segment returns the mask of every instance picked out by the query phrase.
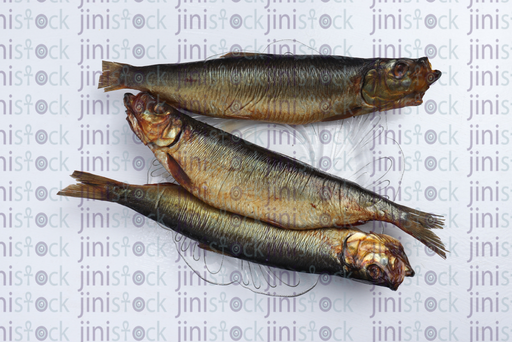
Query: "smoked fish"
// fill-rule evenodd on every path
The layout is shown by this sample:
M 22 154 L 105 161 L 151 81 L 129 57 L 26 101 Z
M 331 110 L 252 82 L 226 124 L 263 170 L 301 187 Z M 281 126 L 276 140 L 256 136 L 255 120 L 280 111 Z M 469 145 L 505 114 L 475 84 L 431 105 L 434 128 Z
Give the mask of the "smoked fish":
M 245 119 L 288 124 L 305 124 L 315 122 L 336 120 L 369 113 L 420 105 L 425 92 L 441 75 L 441 71 L 433 70 L 427 57 L 416 59 L 360 58 L 314 55 L 281 55 L 246 53 L 238 54 L 230 53 L 220 58 L 191 63 L 139 66 L 103 61 L 98 87 L 108 91 L 126 88 L 151 92 L 172 106 L 199 114 L 217 117 Z
M 382 234 L 366 233 L 356 229 L 336 229 L 332 228 L 304 231 L 280 229 L 267 224 L 217 209 L 202 202 L 177 185 L 169 183 L 142 185 L 131 185 L 80 171 L 76 171 L 71 175 L 80 183 L 71 185 L 60 191 L 57 195 L 93 199 L 118 203 L 154 220 L 170 229 L 197 241 L 204 248 L 238 258 L 270 266 L 301 272 L 335 275 L 350 278 L 396 290 L 406 276 L 413 276 L 414 272 L 400 242 L 394 238 Z
M 150 148 L 160 162 L 179 184 L 195 196 L 211 206 L 272 224 L 280 228 L 301 230 L 359 225 L 369 221 L 382 221 L 392 223 L 420 241 L 444 258 L 446 250 L 442 242 L 431 230 L 443 227 L 442 217 L 397 204 L 352 182 L 321 171 L 299 161 L 278 153 L 267 150 L 228 133 L 193 119 L 147 93 L 142 92 L 137 95 L 125 94 L 124 99 L 128 121 L 132 129 L 141 141 Z

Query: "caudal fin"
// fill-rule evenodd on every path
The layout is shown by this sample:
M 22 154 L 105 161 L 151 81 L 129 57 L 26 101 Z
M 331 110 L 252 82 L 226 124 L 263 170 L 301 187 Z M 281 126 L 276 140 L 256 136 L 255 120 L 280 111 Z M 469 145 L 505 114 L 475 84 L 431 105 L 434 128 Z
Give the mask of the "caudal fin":
M 391 221 L 404 231 L 419 240 L 437 254 L 446 260 L 446 252 L 450 252 L 446 248 L 441 240 L 431 229 L 442 229 L 444 224 L 444 220 L 441 216 L 420 211 L 404 206 L 394 204 L 401 212 L 398 219 Z
M 123 189 L 123 183 L 103 177 L 80 171 L 74 171 L 71 176 L 81 183 L 70 185 L 56 194 L 58 195 L 72 197 L 84 198 L 107 201 L 111 201 L 115 197 L 119 197 L 112 191 L 116 188 L 119 189 Z
M 106 61 L 102 61 L 102 73 L 100 76 L 98 84 L 98 89 L 104 88 L 105 92 L 127 88 L 123 81 L 127 77 L 122 77 L 124 70 L 124 74 L 128 74 L 128 71 L 131 66 L 127 64 Z

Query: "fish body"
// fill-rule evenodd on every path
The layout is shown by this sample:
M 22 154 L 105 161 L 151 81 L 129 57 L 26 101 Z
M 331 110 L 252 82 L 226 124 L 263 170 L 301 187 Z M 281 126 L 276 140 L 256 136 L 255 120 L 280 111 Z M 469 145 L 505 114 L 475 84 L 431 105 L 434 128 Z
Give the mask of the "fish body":
M 357 279 L 396 290 L 406 276 L 413 276 L 414 272 L 399 241 L 387 235 L 362 232 L 356 229 L 325 229 L 305 231 L 285 230 L 257 221 L 217 209 L 202 202 L 176 184 L 131 185 L 83 172 L 75 171 L 72 176 L 78 180 L 79 184 L 71 185 L 60 191 L 58 195 L 88 198 L 119 203 L 136 211 L 179 233 L 199 242 L 205 248 L 238 258 L 270 266 L 302 272 L 328 274 Z
M 98 87 L 106 91 L 127 88 L 151 92 L 174 107 L 184 109 L 195 113 L 217 117 L 245 119 L 290 124 L 305 124 L 313 122 L 336 120 L 373 112 L 419 105 L 425 92 L 441 75 L 441 71 L 433 70 L 427 58 L 413 59 L 394 59 L 378 58 L 367 59 L 336 56 L 249 54 L 229 55 L 221 58 L 197 62 L 178 64 L 166 64 L 138 67 L 125 64 L 103 61 L 103 73 L 100 78 Z
M 308 229 L 353 226 L 374 220 L 390 222 L 421 241 L 441 256 L 445 258 L 444 244 L 430 229 L 443 227 L 440 217 L 397 204 L 352 182 L 318 170 L 306 164 L 278 153 L 270 151 L 182 114 L 167 104 L 160 102 L 148 93 L 140 93 L 136 96 L 127 93 L 124 99 L 130 126 L 141 141 L 149 147 L 161 163 L 184 188 L 195 196 L 211 206 L 263 221 L 285 229 Z

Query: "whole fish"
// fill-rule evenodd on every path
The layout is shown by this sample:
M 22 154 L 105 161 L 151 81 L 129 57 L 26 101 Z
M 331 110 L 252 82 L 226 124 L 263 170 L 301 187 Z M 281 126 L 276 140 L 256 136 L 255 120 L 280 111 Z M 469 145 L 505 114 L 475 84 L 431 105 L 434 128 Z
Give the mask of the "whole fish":
M 440 71 L 432 69 L 428 58 L 412 59 L 402 58 L 398 59 L 376 58 L 367 59 L 336 56 L 306 55 L 278 55 L 245 53 L 238 56 L 231 53 L 221 58 L 191 63 L 154 65 L 138 67 L 120 63 L 104 61 L 98 87 L 108 91 L 129 88 L 156 94 L 172 106 L 200 114 L 217 117 L 246 119 L 289 124 L 303 124 L 341 119 L 374 112 L 420 105 L 425 92 L 441 75 Z
M 214 208 L 202 202 L 177 185 L 173 184 L 132 185 L 87 173 L 76 171 L 71 175 L 81 183 L 71 185 L 60 191 L 58 195 L 92 199 L 115 202 L 128 207 L 154 220 L 179 233 L 199 242 L 201 247 L 242 259 L 270 266 L 302 272 L 325 273 L 355 279 L 396 290 L 406 276 L 413 276 L 414 272 L 400 242 L 392 237 L 383 234 L 365 233 L 356 229 L 325 229 L 306 231 L 285 230 L 257 221 Z
M 215 207 L 266 222 L 282 228 L 293 229 L 307 229 L 352 226 L 375 220 L 392 223 L 422 242 L 444 258 L 446 249 L 441 241 L 430 229 L 442 227 L 443 222 L 440 217 L 397 204 L 352 182 L 318 170 L 306 164 L 278 153 L 270 151 L 182 114 L 166 103 L 160 102 L 147 92 L 138 95 L 126 94 L 124 98 L 128 122 L 139 139 L 151 149 L 160 162 L 185 189 L 206 203 Z

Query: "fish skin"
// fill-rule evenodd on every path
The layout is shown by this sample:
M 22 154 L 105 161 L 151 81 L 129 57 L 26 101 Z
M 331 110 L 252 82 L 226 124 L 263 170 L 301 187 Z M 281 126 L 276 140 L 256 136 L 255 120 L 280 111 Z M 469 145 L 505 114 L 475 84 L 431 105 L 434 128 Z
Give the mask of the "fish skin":
M 206 203 L 215 207 L 266 222 L 285 229 L 309 229 L 352 226 L 375 220 L 392 223 L 422 242 L 444 258 L 446 250 L 442 242 L 430 229 L 442 228 L 443 220 L 438 216 L 423 212 L 397 204 L 352 182 L 321 171 L 301 162 L 263 148 L 191 118 L 157 99 L 147 92 L 136 95 L 125 94 L 124 100 L 127 111 L 127 119 L 138 138 L 151 149 L 160 162 L 186 190 Z M 185 151 L 188 158 L 183 157 Z
M 392 237 L 382 234 L 366 233 L 356 229 L 336 229 L 332 228 L 306 231 L 283 230 L 262 222 L 257 221 L 214 208 L 202 202 L 178 185 L 169 183 L 144 185 L 132 185 L 84 172 L 76 171 L 71 175 L 80 183 L 71 185 L 60 191 L 57 195 L 93 199 L 118 203 L 128 207 L 152 219 L 165 226 L 198 242 L 209 249 L 242 259 L 270 266 L 308 273 L 328 274 L 355 279 L 396 290 L 406 276 L 414 276 L 414 272 L 400 242 Z
M 175 107 L 196 113 L 216 117 L 245 119 L 288 124 L 303 124 L 341 119 L 374 112 L 420 105 L 425 92 L 441 75 L 440 71 L 432 69 L 427 57 L 417 59 L 357 58 L 337 56 L 298 55 L 245 54 L 237 55 L 230 54 L 221 58 L 191 63 L 154 65 L 137 67 L 126 64 L 104 61 L 98 87 L 108 91 L 127 88 L 151 92 Z

